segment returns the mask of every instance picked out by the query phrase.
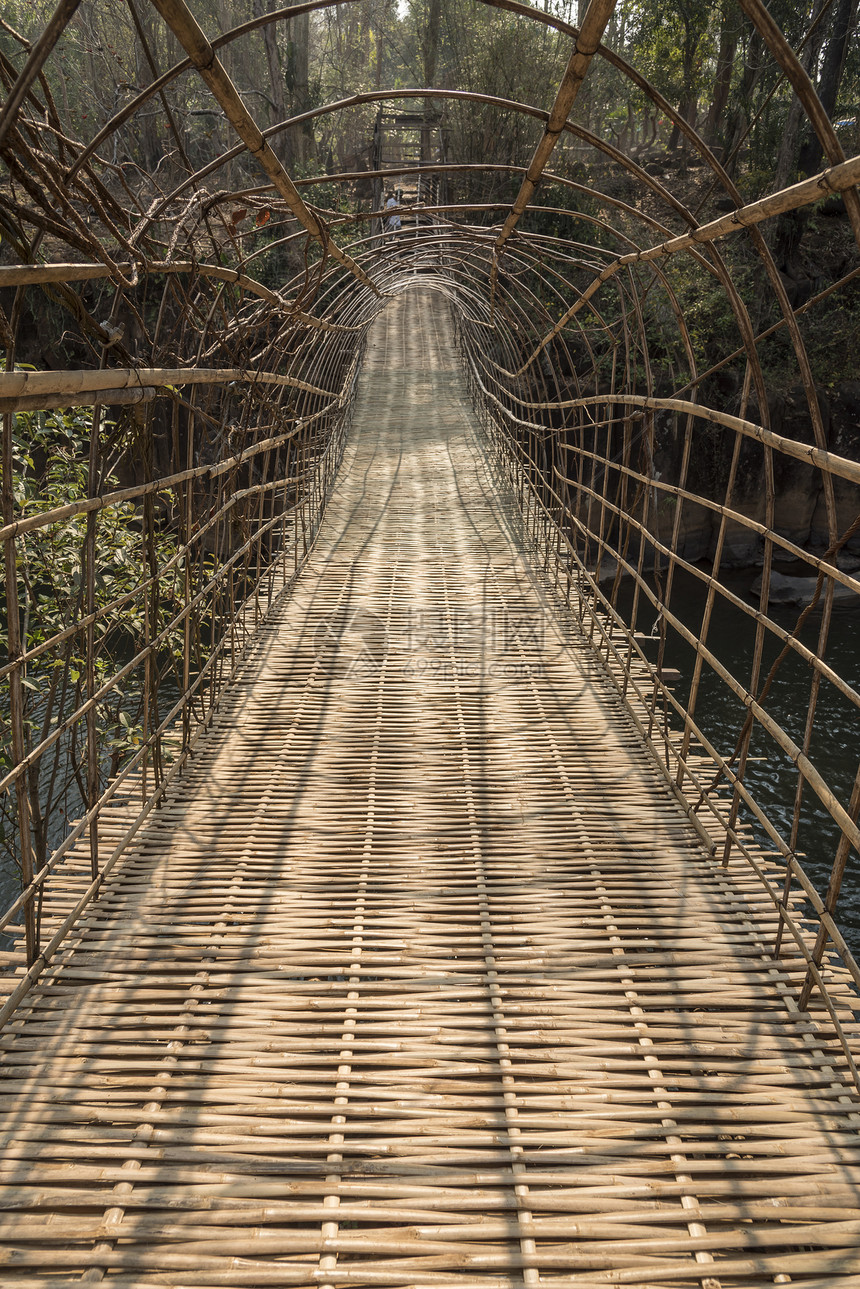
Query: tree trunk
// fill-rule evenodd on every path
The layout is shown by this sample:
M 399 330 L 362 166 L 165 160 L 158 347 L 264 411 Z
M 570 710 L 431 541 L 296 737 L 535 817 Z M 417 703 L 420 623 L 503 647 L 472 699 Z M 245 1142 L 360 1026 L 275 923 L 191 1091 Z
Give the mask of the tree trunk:
M 721 122 L 728 102 L 732 72 L 736 54 L 740 31 L 737 8 L 728 0 L 722 2 L 720 36 L 712 98 L 704 128 L 704 138 L 711 148 L 721 141 Z
M 277 41 L 276 24 L 270 23 L 261 28 L 267 63 L 271 96 L 271 108 L 272 124 L 283 121 L 287 115 L 285 96 L 285 84 Z M 269 12 L 275 7 L 271 0 L 254 0 L 253 7 L 254 17 L 260 17 Z M 281 135 L 272 141 L 276 152 L 285 163 L 289 164 L 286 157 L 285 136 Z
M 780 189 L 794 182 L 797 176 L 798 139 L 804 117 L 802 105 L 797 95 L 793 94 L 781 137 L 774 182 L 775 190 Z M 824 37 L 823 28 L 819 27 L 804 47 L 800 57 L 801 64 L 806 73 L 811 76 L 819 57 Z M 812 18 L 813 23 L 821 13 L 821 2 L 815 6 Z
M 753 92 L 761 74 L 764 45 L 761 35 L 756 29 L 751 35 L 745 58 L 744 70 L 738 96 L 738 105 L 733 114 L 731 130 L 727 132 L 729 144 L 726 160 L 726 165 L 730 175 L 735 172 L 737 165 L 737 155 L 740 149 L 742 139 L 750 118 Z
M 817 91 L 822 104 L 829 117 L 833 117 L 846 58 L 849 36 L 852 32 L 857 0 L 838 0 L 833 27 L 824 56 Z M 803 144 L 797 161 L 800 178 L 816 173 L 822 162 L 823 150 L 815 132 L 810 130 Z
M 148 174 L 153 175 L 162 156 L 162 149 L 156 130 L 157 116 L 150 111 L 144 110 L 135 117 L 135 131 L 124 131 L 125 145 L 131 154 L 131 159 L 140 164 Z M 157 56 L 157 27 L 152 6 L 148 4 L 140 5 L 132 4 L 142 31 L 153 56 Z M 152 82 L 152 73 L 139 43 L 136 39 L 133 43 L 135 62 L 135 82 L 141 88 Z
M 421 39 L 424 86 L 431 87 L 435 80 L 438 58 L 441 18 L 441 0 L 429 0 L 426 25 Z M 421 133 L 421 162 L 429 162 L 432 158 L 432 129 L 431 120 L 434 114 L 433 101 L 430 97 L 424 100 L 424 122 Z
M 684 30 L 684 36 L 682 48 L 682 87 L 679 100 L 678 113 L 688 124 L 695 128 L 697 119 L 698 99 L 698 88 L 696 84 L 696 66 L 698 51 L 705 28 L 700 22 L 700 13 L 692 6 L 679 6 Z M 681 141 L 681 132 L 679 126 L 674 124 L 669 143 L 669 150 L 674 151 Z
M 577 98 L 576 107 L 576 121 L 587 130 L 591 129 L 593 76 L 586 76 Z M 577 17 L 576 22 L 577 30 L 581 30 L 588 8 L 589 0 L 577 0 Z M 614 48 L 623 48 L 624 35 L 622 29 L 615 37 L 616 42 Z M 623 5 L 620 21 L 623 28 L 626 17 L 626 5 Z M 611 18 L 612 24 L 616 22 L 618 11 L 617 5 Z
M 310 38 L 309 13 L 304 13 L 291 20 L 290 25 L 293 54 L 293 80 L 292 113 L 297 114 L 307 111 L 310 106 L 309 50 Z M 314 149 L 314 138 L 313 123 L 307 122 L 295 131 L 295 160 L 300 163 L 305 163 L 311 159 Z

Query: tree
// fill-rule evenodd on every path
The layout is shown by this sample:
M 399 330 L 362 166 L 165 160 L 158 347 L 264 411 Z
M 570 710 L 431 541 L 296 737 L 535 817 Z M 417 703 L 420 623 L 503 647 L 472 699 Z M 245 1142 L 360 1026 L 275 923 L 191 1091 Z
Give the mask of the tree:
M 817 88 L 818 95 L 828 116 L 833 117 L 846 60 L 849 37 L 854 29 L 857 10 L 857 0 L 837 0 L 833 24 L 824 53 Z M 822 147 L 817 135 L 810 129 L 802 146 L 798 160 L 798 171 L 801 176 L 811 175 L 818 170 L 822 157 Z
M 311 106 L 310 79 L 310 17 L 307 12 L 290 20 L 288 27 L 287 84 L 291 94 L 291 115 L 297 115 L 308 111 Z M 304 165 L 311 159 L 314 149 L 314 131 L 312 122 L 307 122 L 291 132 L 293 136 L 290 141 L 294 164 Z
M 24 675 L 24 739 L 27 752 L 53 734 L 61 732 L 51 748 L 31 766 L 25 783 L 36 867 L 40 868 L 88 797 L 81 721 L 62 734 L 62 723 L 86 698 L 86 659 L 82 632 L 76 631 L 58 648 L 50 648 L 27 663 Z M 61 411 L 17 413 L 13 437 L 13 490 L 17 514 L 25 518 L 88 496 L 88 441 L 93 411 L 85 407 Z M 75 515 L 29 533 L 18 543 L 17 594 L 24 650 L 35 651 L 53 636 L 68 630 L 79 619 L 84 602 L 82 560 L 87 518 Z M 97 689 L 118 667 L 117 659 L 141 648 L 145 635 L 144 610 L 134 592 L 139 579 L 141 537 L 133 504 L 123 503 L 102 510 L 97 528 L 95 606 L 99 616 L 96 632 L 95 680 Z M 98 705 L 99 770 L 103 780 L 116 772 L 121 762 L 139 742 L 143 696 L 138 672 Z M 14 857 L 16 802 L 7 796 L 0 799 L 0 851 Z M 182 569 L 177 565 L 159 584 L 162 615 L 176 611 L 182 586 Z M 171 538 L 161 533 L 156 539 L 158 560 L 165 564 L 175 549 Z M 0 751 L 0 774 L 9 768 L 8 753 Z M 173 650 L 182 652 L 182 631 L 171 642 Z M 109 473 L 104 482 L 108 488 L 117 487 L 118 479 Z M 5 594 L 0 601 L 5 614 Z
M 287 113 L 285 94 L 285 85 L 275 24 L 269 23 L 262 28 L 262 35 L 266 58 L 271 96 L 271 107 L 272 125 L 286 119 Z M 274 0 L 253 0 L 254 17 L 261 17 L 275 8 Z M 289 140 L 283 142 L 275 141 L 275 147 L 282 154 L 282 158 L 289 168 L 292 160 L 287 144 Z
M 680 116 L 692 126 L 696 126 L 698 102 L 704 58 L 703 48 L 707 39 L 711 7 L 707 0 L 674 0 L 674 6 L 681 25 L 680 59 L 681 81 L 678 108 Z M 675 123 L 669 143 L 670 150 L 676 148 L 680 140 L 680 129 Z
M 774 181 L 775 187 L 782 188 L 795 180 L 797 172 L 798 140 L 804 117 L 804 111 L 800 100 L 796 94 L 792 94 L 782 131 Z M 817 0 L 810 17 L 810 29 L 807 33 L 806 42 L 800 54 L 801 65 L 808 75 L 812 76 L 820 55 L 825 32 L 821 20 L 828 6 L 828 0 Z
M 438 60 L 441 16 L 441 0 L 428 0 L 426 21 L 421 37 L 421 45 L 423 65 L 423 84 L 429 87 L 434 85 Z M 433 113 L 433 100 L 427 97 L 424 101 L 425 124 L 421 132 L 421 161 L 428 161 L 431 156 L 431 120 Z
M 713 147 L 725 142 L 722 133 L 723 118 L 729 99 L 732 77 L 741 29 L 741 14 L 733 0 L 722 0 L 720 12 L 720 30 L 711 101 L 703 130 L 704 136 L 709 145 Z

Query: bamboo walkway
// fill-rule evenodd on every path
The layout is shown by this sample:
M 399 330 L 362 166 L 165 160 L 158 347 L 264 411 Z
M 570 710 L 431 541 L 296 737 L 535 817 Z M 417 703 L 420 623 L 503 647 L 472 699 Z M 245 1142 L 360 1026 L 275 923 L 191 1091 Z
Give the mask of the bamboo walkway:
M 860 1286 L 860 1117 L 847 1070 L 824 1013 L 797 1014 L 798 958 L 775 961 L 763 948 L 775 922 L 751 872 L 712 861 L 661 778 L 604 676 L 523 555 L 512 511 L 479 444 L 440 298 L 418 289 L 393 301 L 373 330 L 347 455 L 316 546 L 294 593 L 280 601 L 178 786 L 0 1038 L 4 1091 L 0 1283 L 17 1286 L 451 1286 L 486 1289 L 607 1286 Z

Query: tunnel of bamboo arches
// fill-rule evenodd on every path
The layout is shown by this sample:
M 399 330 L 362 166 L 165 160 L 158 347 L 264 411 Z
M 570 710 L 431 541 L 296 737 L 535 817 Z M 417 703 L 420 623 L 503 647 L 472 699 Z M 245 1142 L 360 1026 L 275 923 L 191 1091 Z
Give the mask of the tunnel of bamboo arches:
M 826 738 L 828 696 L 857 710 L 856 678 L 831 667 L 826 649 L 833 613 L 860 593 L 857 569 L 843 557 L 857 547 L 860 464 L 830 441 L 805 340 L 804 320 L 856 285 L 857 262 L 798 306 L 771 254 L 774 221 L 831 198 L 860 246 L 860 157 L 848 158 L 799 61 L 759 0 L 741 0 L 745 16 L 797 95 L 826 157 L 821 173 L 745 204 L 728 168 L 670 103 L 602 41 L 612 2 L 591 0 L 580 29 L 514 0 L 475 0 L 510 17 L 556 30 L 569 43 L 569 62 L 553 103 L 521 103 L 462 88 L 427 86 L 359 93 L 312 109 L 308 119 L 361 110 L 370 122 L 437 121 L 487 105 L 525 118 L 533 144 L 507 166 L 450 163 L 442 147 L 421 162 L 420 185 L 403 205 L 400 234 L 385 234 L 384 185 L 415 180 L 416 162 L 376 152 L 379 169 L 290 176 L 278 144 L 304 117 L 260 128 L 225 70 L 225 52 L 264 26 L 331 7 L 327 0 L 272 11 L 216 37 L 203 32 L 184 0 L 151 0 L 183 56 L 173 67 L 157 67 L 146 47 L 152 79 L 84 144 L 63 119 L 46 74 L 76 16 L 77 0 L 63 0 L 37 41 L 3 57 L 0 323 L 7 361 L 0 379 L 6 608 L 4 811 L 23 885 L 3 918 L 3 931 L 24 937 L 5 957 L 38 974 L 46 945 L 39 921 L 43 893 L 68 855 L 89 839 L 93 869 L 81 908 L 100 891 L 99 825 L 132 781 L 142 784 L 141 807 L 109 858 L 114 863 L 192 750 L 256 625 L 307 558 L 344 445 L 368 329 L 392 299 L 419 286 L 441 294 L 449 309 L 474 407 L 518 497 L 534 554 L 570 601 L 697 827 L 720 825 L 720 854 L 770 855 L 783 877 L 763 879 L 780 913 L 775 953 L 788 941 L 809 959 L 803 1002 L 817 984 L 824 949 L 838 953 L 860 979 L 833 917 L 845 865 L 858 855 L 860 780 L 834 786 L 815 764 L 816 739 Z M 643 94 L 678 131 L 705 195 L 693 210 L 641 158 L 577 124 L 576 98 L 598 64 L 624 95 Z M 52 414 L 72 407 L 83 445 L 76 499 L 16 495 L 15 472 L 29 433 L 44 433 Z M 192 162 L 170 104 L 171 85 L 189 77 L 232 129 L 230 148 Z M 774 430 L 760 354 L 775 335 L 789 348 L 808 429 L 802 440 Z M 37 600 L 26 569 L 61 537 L 75 589 L 37 633 L 30 630 Z M 145 178 L 121 160 L 122 139 L 145 110 L 161 113 L 171 164 Z M 796 857 L 806 811 L 822 810 L 835 827 L 829 888 L 817 890 Z M 762 811 L 745 773 L 756 750 L 791 769 L 794 801 L 779 822 Z M 807 669 L 808 708 L 790 731 L 769 713 L 767 695 L 781 666 Z M 801 546 L 784 532 L 785 474 L 818 491 L 816 542 Z M 728 606 L 750 622 L 751 653 L 742 675 L 721 660 L 712 629 Z M 815 589 L 792 623 L 774 609 L 770 583 L 780 564 L 800 565 Z M 723 296 L 726 324 L 704 364 L 688 304 L 697 291 Z M 52 320 L 57 365 L 26 362 L 24 334 L 33 317 Z M 734 712 L 724 727 L 698 723 L 699 693 L 716 684 Z M 738 593 L 729 574 L 741 550 L 760 564 L 760 589 L 752 599 Z M 110 592 L 117 526 L 137 536 L 121 559 L 137 561 L 133 578 Z M 553 170 L 554 157 L 571 144 L 587 161 L 580 180 Z M 799 890 L 817 933 L 809 947 L 789 911 Z M 703 606 L 692 628 L 678 604 L 692 578 Z M 61 776 L 78 785 L 78 812 L 49 787 Z M 679 641 L 695 658 L 682 686 L 672 667 Z M 120 620 L 131 622 L 123 648 L 106 660 Z M 672 350 L 671 389 L 652 373 Z M 725 248 L 745 247 L 744 273 Z M 730 399 L 721 375 L 739 373 Z M 765 298 L 773 320 L 758 326 Z
M 23 1289 L 100 1283 L 122 1289 L 313 1286 L 323 1289 L 671 1289 L 856 1289 L 860 1283 L 860 977 L 839 900 L 860 877 L 860 684 L 838 641 L 860 610 L 860 427 L 833 423 L 816 356 L 823 319 L 860 309 L 860 155 L 848 157 L 799 57 L 760 0 L 738 0 L 744 23 L 820 145 L 823 169 L 783 189 L 754 192 L 736 163 L 746 139 L 717 152 L 609 40 L 613 0 L 580 3 L 580 27 L 517 0 L 472 0 L 485 21 L 538 30 L 564 54 L 557 88 L 535 103 L 443 83 L 356 92 L 275 124 L 231 74 L 237 51 L 304 14 L 314 21 L 360 0 L 309 0 L 217 33 L 203 30 L 196 0 L 126 0 L 146 84 L 126 85 L 109 120 L 76 124 L 54 74 L 89 0 L 60 0 L 41 31 L 27 39 L 0 13 L 0 308 L 4 594 L 0 688 L 0 1280 Z M 777 231 L 807 217 L 827 220 L 844 249 L 840 268 L 799 295 L 776 251 Z M 676 143 L 672 168 L 582 105 L 596 76 L 620 105 L 642 103 Z M 364 123 L 364 157 L 286 168 L 298 132 L 347 118 Z M 502 163 L 458 159 L 449 137 L 471 119 L 517 120 L 523 151 Z M 410 671 L 404 637 L 426 630 L 424 596 L 445 626 L 446 672 Z M 162 148 L 149 174 L 131 160 L 128 142 L 156 120 Z M 177 107 L 179 86 L 213 128 L 191 133 Z M 854 738 L 837 771 L 829 754 L 836 726 Z M 801 496 L 808 511 L 803 538 L 791 518 Z

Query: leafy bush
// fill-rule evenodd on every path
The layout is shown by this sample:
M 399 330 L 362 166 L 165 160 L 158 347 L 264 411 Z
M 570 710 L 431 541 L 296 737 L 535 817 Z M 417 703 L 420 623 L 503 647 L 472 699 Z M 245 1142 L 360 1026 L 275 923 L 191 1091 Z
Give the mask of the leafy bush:
M 87 697 L 85 552 L 88 517 L 77 513 L 26 533 L 16 543 L 18 613 L 24 653 L 43 650 L 27 661 L 22 672 L 25 750 L 29 752 L 56 731 Z M 141 511 L 128 501 L 101 508 L 95 518 L 93 686 L 96 691 L 145 644 L 147 612 L 151 636 L 173 617 L 181 601 L 184 573 L 181 557 L 156 578 L 155 595 L 140 590 L 150 568 L 162 569 L 176 554 L 176 540 L 168 533 L 156 533 L 145 551 Z M 13 430 L 13 486 L 16 514 L 22 520 L 87 498 L 91 409 L 73 408 L 64 411 L 18 413 Z M 88 797 L 84 720 L 78 720 L 42 755 L 28 774 L 27 789 L 35 861 L 42 863 Z M 141 742 L 146 669 L 139 665 L 97 705 L 99 776 L 103 783 Z M 14 792 L 8 792 L 0 803 L 0 851 L 13 858 L 17 809 Z M 0 774 L 11 768 L 8 678 L 0 695 Z M 162 672 L 183 652 L 182 631 L 168 639 L 160 659 Z M 105 492 L 117 488 L 119 481 L 110 470 L 102 481 Z M 154 695 L 159 677 L 156 667 L 150 677 L 150 692 Z M 9 613 L 4 591 L 0 605 L 5 623 Z

